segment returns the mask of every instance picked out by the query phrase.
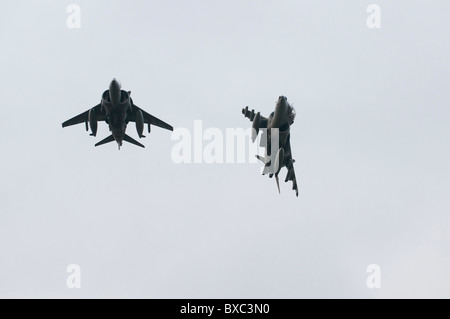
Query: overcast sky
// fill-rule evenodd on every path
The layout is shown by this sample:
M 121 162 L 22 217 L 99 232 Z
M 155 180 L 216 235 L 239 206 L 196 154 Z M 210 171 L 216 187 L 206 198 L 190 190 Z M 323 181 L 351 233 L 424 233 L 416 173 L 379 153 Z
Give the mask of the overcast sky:
M 68 1 L 3 1 L 0 13 L 1 69 L 1 108 L 0 297 L 123 298 L 320 298 L 450 297 L 450 152 L 449 145 L 450 1 L 375 1 L 381 8 L 381 29 L 369 29 L 366 24 L 368 1 L 215 1 L 77 1 L 81 9 L 81 29 L 69 29 L 66 23 Z M 240 112 L 247 105 L 267 116 L 272 112 L 279 95 L 286 95 L 297 111 L 296 121 L 291 130 L 291 141 L 300 195 L 297 199 L 290 183 L 281 183 L 281 195 L 277 191 L 275 181 L 260 175 L 260 164 L 174 164 L 170 153 L 176 142 L 171 139 L 171 132 L 156 128 L 142 140 L 145 150 L 126 143 L 119 152 L 114 142 L 97 148 L 93 145 L 109 134 L 106 124 L 100 122 L 97 137 L 90 137 L 82 125 L 61 129 L 61 123 L 97 104 L 113 77 L 118 78 L 138 106 L 176 127 L 192 129 L 194 120 L 203 120 L 203 128 L 248 128 L 251 124 Z M 69 289 L 66 285 L 68 264 L 81 266 L 81 289 Z M 366 284 L 368 264 L 381 266 L 381 289 L 369 289 Z M 127 133 L 137 139 L 135 127 L 130 124 Z

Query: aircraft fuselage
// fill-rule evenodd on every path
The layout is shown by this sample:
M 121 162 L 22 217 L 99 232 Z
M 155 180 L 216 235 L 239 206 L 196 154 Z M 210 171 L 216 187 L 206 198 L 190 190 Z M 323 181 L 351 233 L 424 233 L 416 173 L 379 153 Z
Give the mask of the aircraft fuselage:
M 272 134 L 278 134 L 278 143 L 279 148 L 283 148 L 285 152 L 285 157 L 289 157 L 291 151 L 289 146 L 290 132 L 291 118 L 292 106 L 289 105 L 285 96 L 280 96 L 275 107 L 275 111 L 271 113 L 268 119 L 267 128 L 267 155 L 271 156 L 272 144 L 271 146 L 272 137 L 271 139 Z M 271 129 L 278 129 L 278 133 L 274 130 Z M 285 166 L 285 161 L 282 162 L 283 166 Z M 278 148 L 274 151 L 277 152 Z
M 111 132 L 119 146 L 120 147 L 123 141 L 127 125 L 127 114 L 131 107 L 131 103 L 129 93 L 125 91 L 121 90 L 121 85 L 117 80 L 113 79 L 108 90 L 103 93 L 101 102 L 102 106 L 105 110 L 107 118 L 106 120 L 109 126 Z

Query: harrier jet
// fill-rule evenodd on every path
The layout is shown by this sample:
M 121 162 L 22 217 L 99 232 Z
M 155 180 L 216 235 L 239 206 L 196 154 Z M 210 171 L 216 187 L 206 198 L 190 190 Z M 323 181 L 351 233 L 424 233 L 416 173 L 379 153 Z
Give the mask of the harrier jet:
M 118 142 L 119 150 L 124 140 L 131 143 L 144 148 L 144 146 L 126 134 L 125 133 L 127 125 L 130 121 L 135 122 L 137 131 L 139 138 L 145 137 L 143 134 L 144 124 L 148 124 L 148 132 L 151 132 L 150 124 L 155 125 L 168 130 L 173 131 L 172 126 L 153 116 L 136 106 L 130 96 L 131 91 L 127 92 L 121 89 L 120 83 L 114 78 L 111 82 L 108 90 L 103 93 L 101 100 L 99 104 L 71 119 L 62 123 L 62 127 L 83 123 L 84 122 L 86 126 L 86 131 L 89 131 L 88 122 L 92 132 L 90 135 L 95 137 L 97 132 L 98 121 L 104 121 L 109 125 L 109 129 L 112 134 L 95 145 L 97 146 L 114 141 Z
M 298 189 L 293 164 L 295 161 L 292 157 L 290 142 L 290 126 L 294 123 L 295 115 L 295 110 L 288 102 L 286 96 L 280 96 L 277 102 L 275 109 L 268 118 L 261 116 L 259 111 L 255 116 L 254 110 L 249 111 L 248 106 L 244 109 L 242 109 L 242 113 L 253 122 L 252 129 L 252 142 L 255 142 L 257 136 L 260 129 L 263 129 L 263 134 L 261 138 L 261 146 L 266 147 L 265 157 L 255 156 L 265 164 L 262 174 L 269 174 L 270 179 L 275 175 L 276 180 L 279 193 L 280 190 L 278 175 L 282 167 L 286 167 L 288 171 L 286 177 L 285 182 L 290 180 L 294 183 L 292 189 L 296 191 L 296 196 L 298 196 Z

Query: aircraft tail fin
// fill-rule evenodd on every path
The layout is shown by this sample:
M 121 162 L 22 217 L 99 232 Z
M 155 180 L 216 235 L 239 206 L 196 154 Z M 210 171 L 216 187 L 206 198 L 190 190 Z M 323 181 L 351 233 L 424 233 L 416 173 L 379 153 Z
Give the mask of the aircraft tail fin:
M 124 135 L 124 141 L 126 141 L 132 144 L 139 146 L 143 148 L 144 148 L 146 147 L 129 136 L 125 134 Z
M 115 139 L 113 135 L 111 135 L 109 136 L 96 144 L 95 145 L 95 146 L 99 146 L 110 142 L 115 141 Z
M 276 181 L 276 183 L 278 188 L 279 194 L 280 192 L 280 188 L 278 174 L 275 175 Z
M 267 164 L 269 161 L 270 163 L 270 158 L 268 157 L 263 157 L 259 155 L 255 155 L 257 159 L 261 161 L 262 163 Z

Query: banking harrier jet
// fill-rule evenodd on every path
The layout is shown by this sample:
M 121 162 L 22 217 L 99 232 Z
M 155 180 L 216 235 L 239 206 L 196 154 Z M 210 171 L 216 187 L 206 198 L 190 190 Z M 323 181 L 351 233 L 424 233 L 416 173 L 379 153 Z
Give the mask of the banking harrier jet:
M 143 134 L 144 124 L 148 125 L 148 133 L 151 131 L 150 124 L 172 131 L 174 127 L 153 116 L 136 106 L 130 96 L 131 91 L 127 91 L 121 90 L 121 84 L 114 78 L 110 84 L 109 89 L 104 92 L 99 104 L 71 119 L 62 123 L 63 127 L 79 124 L 84 122 L 86 126 L 86 131 L 89 131 L 88 122 L 92 132 L 90 135 L 95 137 L 97 132 L 98 121 L 106 121 L 112 134 L 95 145 L 97 146 L 114 141 L 118 142 L 119 150 L 123 140 L 141 147 L 145 147 L 125 133 L 128 122 L 135 122 L 137 131 L 139 138 L 145 137 Z
M 268 118 L 261 116 L 259 112 L 255 114 L 254 110 L 249 111 L 248 106 L 244 109 L 242 109 L 242 113 L 253 122 L 252 128 L 252 143 L 256 140 L 259 130 L 263 129 L 263 134 L 261 137 L 261 146 L 266 147 L 265 157 L 255 156 L 265 164 L 262 175 L 269 174 L 270 179 L 275 176 L 279 192 L 280 190 L 278 175 L 282 167 L 286 167 L 288 171 L 286 177 L 285 182 L 290 180 L 294 183 L 292 188 L 296 191 L 296 196 L 298 196 L 298 188 L 293 165 L 295 161 L 292 157 L 290 142 L 290 127 L 293 123 L 295 118 L 295 110 L 288 102 L 286 96 L 280 96 L 277 102 L 275 109 Z

